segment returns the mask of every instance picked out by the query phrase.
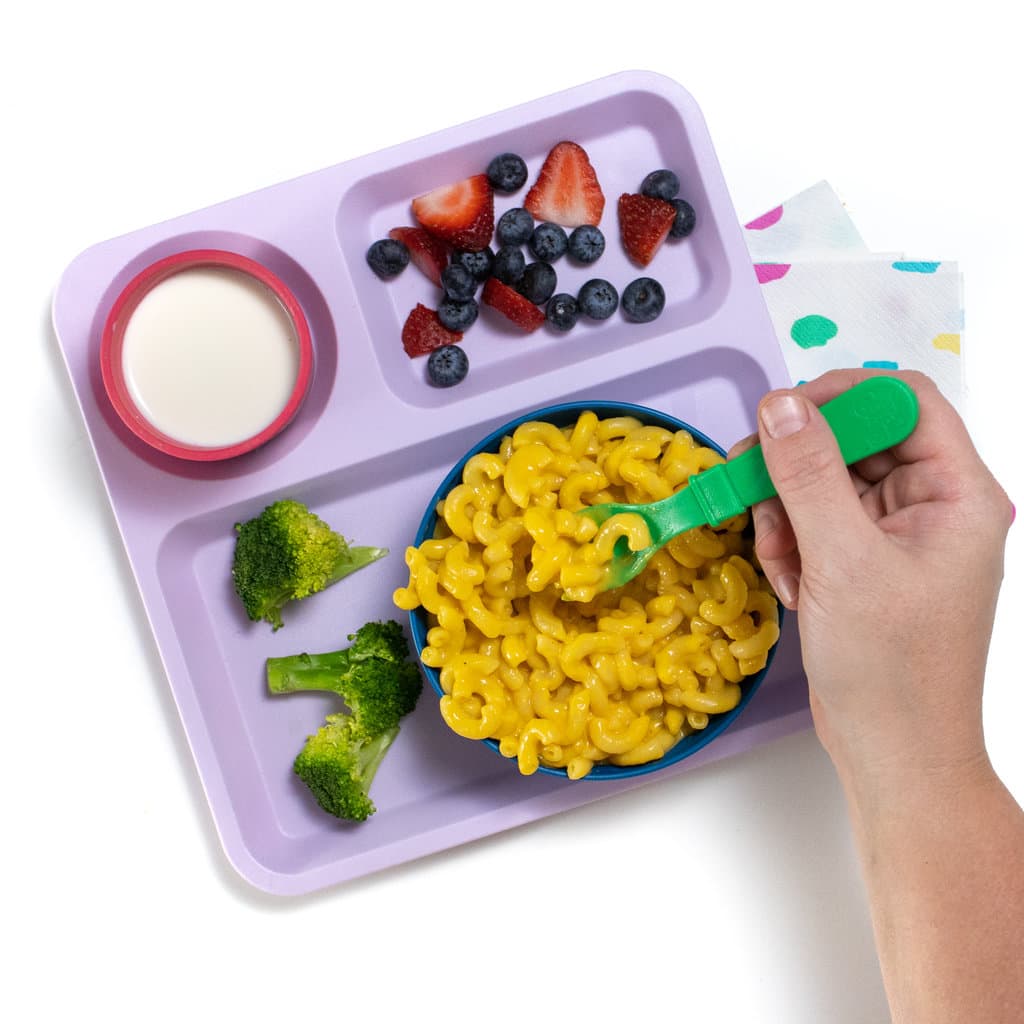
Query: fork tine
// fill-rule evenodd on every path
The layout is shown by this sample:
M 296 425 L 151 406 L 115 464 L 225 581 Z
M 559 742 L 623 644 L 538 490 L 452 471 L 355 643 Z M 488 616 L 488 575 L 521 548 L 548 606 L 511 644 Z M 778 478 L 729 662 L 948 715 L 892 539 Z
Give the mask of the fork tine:
M 659 549 L 659 545 L 654 544 L 635 552 L 631 552 L 624 556 L 615 556 L 607 565 L 607 581 L 604 589 L 614 589 L 627 583 L 637 576 L 646 566 L 650 559 Z

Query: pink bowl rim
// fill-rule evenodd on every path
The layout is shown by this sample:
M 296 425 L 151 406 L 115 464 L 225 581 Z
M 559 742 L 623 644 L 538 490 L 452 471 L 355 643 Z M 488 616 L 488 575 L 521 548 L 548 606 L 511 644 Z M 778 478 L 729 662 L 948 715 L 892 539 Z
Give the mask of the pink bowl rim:
M 218 249 L 192 249 L 167 256 L 150 264 L 132 278 L 115 299 L 104 325 L 100 349 L 101 376 L 106 394 L 119 418 L 136 437 L 161 453 L 192 461 L 216 461 L 236 457 L 260 447 L 284 429 L 297 412 L 306 395 L 313 371 L 313 344 L 308 322 L 297 299 L 285 283 L 261 263 L 235 252 Z M 231 445 L 211 447 L 189 445 L 165 434 L 148 421 L 131 398 L 124 377 L 121 356 L 125 328 L 139 303 L 156 286 L 178 272 L 203 266 L 226 267 L 249 275 L 268 287 L 284 307 L 292 322 L 299 351 L 299 364 L 295 383 L 287 403 L 275 419 L 259 433 Z

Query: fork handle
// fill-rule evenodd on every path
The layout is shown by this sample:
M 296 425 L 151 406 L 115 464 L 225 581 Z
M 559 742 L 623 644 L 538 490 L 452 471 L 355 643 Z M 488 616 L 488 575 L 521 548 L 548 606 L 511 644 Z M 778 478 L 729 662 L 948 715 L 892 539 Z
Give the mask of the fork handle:
M 894 446 L 907 438 L 917 423 L 919 411 L 916 395 L 905 382 L 897 378 L 881 375 L 868 378 L 821 406 L 820 410 L 835 435 L 844 462 L 848 465 Z M 777 494 L 764 461 L 762 449 L 759 444 L 731 460 L 691 477 L 688 487 L 712 526 L 739 514 L 752 505 Z

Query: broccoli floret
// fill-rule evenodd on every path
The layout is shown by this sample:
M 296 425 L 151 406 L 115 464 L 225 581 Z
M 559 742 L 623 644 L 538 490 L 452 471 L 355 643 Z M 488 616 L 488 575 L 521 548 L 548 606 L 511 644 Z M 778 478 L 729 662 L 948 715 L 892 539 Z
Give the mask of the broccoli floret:
M 309 737 L 294 763 L 294 770 L 307 786 L 323 809 L 336 817 L 358 822 L 364 821 L 377 810 L 369 796 L 369 790 L 378 767 L 398 732 L 397 726 L 371 737 L 362 732 L 348 714 L 339 713 L 327 716 L 325 725 Z
M 422 678 L 417 667 L 410 662 L 396 663 L 377 658 L 370 658 L 359 661 L 334 659 L 330 655 L 299 655 L 267 660 L 268 689 L 275 694 L 310 691 L 332 692 L 342 697 L 355 719 L 364 730 L 372 735 L 393 726 L 414 708 L 422 689 Z
M 394 619 L 381 622 L 371 622 L 364 624 L 356 633 L 347 636 L 352 646 L 346 649 L 351 658 L 358 660 L 374 657 L 397 663 L 409 658 L 409 647 L 399 624 Z
M 276 630 L 282 626 L 281 609 L 289 600 L 299 600 L 319 591 L 387 554 L 387 549 L 372 547 L 351 547 L 346 540 L 300 502 L 284 498 L 266 507 L 260 515 L 246 522 L 234 525 L 237 535 L 232 573 L 235 588 L 250 619 L 267 621 Z
M 370 622 L 363 625 L 356 633 L 347 635 L 351 645 L 335 651 L 312 655 L 307 653 L 268 659 L 268 682 L 273 692 L 290 692 L 295 689 L 337 690 L 330 680 L 349 672 L 356 663 L 373 659 L 399 664 L 407 661 L 410 656 L 409 646 L 400 626 L 395 620 L 388 620 L 383 622 Z M 319 673 L 323 673 L 324 685 L 315 685 L 311 682 Z
M 341 695 L 350 709 L 358 726 L 372 736 L 397 727 L 400 719 L 413 710 L 422 690 L 422 677 L 416 665 L 408 662 L 396 664 L 376 659 L 358 662 L 356 667 L 340 686 Z
M 409 646 L 397 621 L 368 623 L 349 637 L 352 645 L 339 651 L 311 655 L 305 653 L 266 660 L 268 688 L 273 695 L 311 690 L 335 693 L 343 699 L 351 712 L 329 715 L 325 726 L 309 740 L 294 766 L 323 808 L 336 816 L 362 821 L 374 810 L 367 794 L 376 769 L 398 732 L 401 718 L 413 710 L 422 691 L 422 678 L 417 665 L 409 659 Z
M 371 736 L 394 726 L 414 708 L 422 689 L 422 677 L 416 665 L 409 660 L 409 647 L 398 623 L 390 620 L 383 623 L 368 623 L 349 637 L 353 645 L 338 651 L 311 655 L 306 653 L 267 659 L 267 682 L 270 693 L 279 694 L 310 690 L 332 692 L 343 698 L 361 728 Z

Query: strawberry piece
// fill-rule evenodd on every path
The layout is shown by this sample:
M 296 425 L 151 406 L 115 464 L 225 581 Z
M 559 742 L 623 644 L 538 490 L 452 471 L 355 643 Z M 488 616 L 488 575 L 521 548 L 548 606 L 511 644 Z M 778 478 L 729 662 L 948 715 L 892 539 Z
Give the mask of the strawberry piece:
M 638 194 L 622 194 L 618 202 L 618 209 L 622 244 L 629 258 L 641 266 L 647 266 L 669 233 L 675 220 L 676 210 L 671 202 Z
M 435 285 L 440 286 L 441 271 L 447 266 L 450 254 L 449 247 L 441 240 L 433 236 L 422 228 L 410 227 L 396 227 L 387 234 L 391 239 L 401 242 L 408 248 L 411 260 Z
M 527 193 L 523 205 L 538 221 L 549 221 L 567 227 L 599 224 L 605 204 L 605 198 L 594 169 L 585 150 L 575 142 L 561 141 L 550 151 L 540 171 L 536 182 Z
M 533 332 L 545 322 L 545 312 L 514 289 L 492 277 L 487 279 L 481 295 L 482 301 L 501 313 L 524 331 Z
M 494 228 L 494 214 L 493 191 L 486 174 L 479 174 L 449 185 L 442 186 L 413 200 L 412 209 L 417 221 L 430 233 L 457 248 L 478 252 L 490 244 Z
M 408 315 L 401 334 L 403 346 L 410 359 L 424 355 L 442 346 L 459 342 L 463 336 L 461 332 L 450 331 L 442 325 L 435 311 L 419 302 Z

